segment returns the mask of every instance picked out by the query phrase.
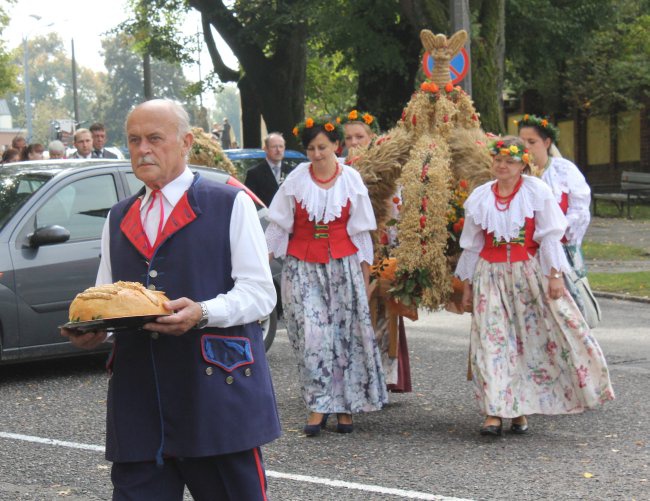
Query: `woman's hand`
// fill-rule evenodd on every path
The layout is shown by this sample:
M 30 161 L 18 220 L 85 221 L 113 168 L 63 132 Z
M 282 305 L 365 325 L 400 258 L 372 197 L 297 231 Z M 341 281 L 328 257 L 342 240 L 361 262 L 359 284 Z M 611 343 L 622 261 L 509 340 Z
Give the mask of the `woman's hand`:
M 466 279 L 463 283 L 463 290 L 462 303 L 463 307 L 467 310 L 471 310 L 473 305 L 473 290 L 472 285 Z
M 559 299 L 561 297 L 565 294 L 565 290 L 564 281 L 562 275 L 558 278 L 549 277 L 548 293 L 548 297 L 553 300 Z

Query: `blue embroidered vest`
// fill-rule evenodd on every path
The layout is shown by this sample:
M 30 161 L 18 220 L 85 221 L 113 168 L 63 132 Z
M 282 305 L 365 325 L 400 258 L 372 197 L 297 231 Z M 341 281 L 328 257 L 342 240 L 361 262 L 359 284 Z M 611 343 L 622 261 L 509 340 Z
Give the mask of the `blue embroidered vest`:
M 112 462 L 160 461 L 162 457 L 203 457 L 248 450 L 277 438 L 280 434 L 280 425 L 260 326 L 257 322 L 242 326 L 192 330 L 178 337 L 142 331 L 117 332 L 109 364 L 112 373 L 108 389 L 106 458 Z M 113 280 L 136 281 L 164 292 L 171 299 L 186 297 L 196 301 L 211 299 L 232 289 L 229 228 L 233 203 L 239 189 L 212 182 L 197 175 L 192 185 L 170 215 L 157 247 L 148 251 L 140 219 L 138 195 L 120 202 L 112 208 L 110 216 L 110 246 Z

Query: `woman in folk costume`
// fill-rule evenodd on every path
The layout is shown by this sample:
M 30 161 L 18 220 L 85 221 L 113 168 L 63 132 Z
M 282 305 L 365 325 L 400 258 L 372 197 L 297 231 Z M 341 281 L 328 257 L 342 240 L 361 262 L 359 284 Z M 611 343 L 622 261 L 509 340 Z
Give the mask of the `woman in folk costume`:
M 382 356 L 382 362 L 388 390 L 395 393 L 411 392 L 410 363 L 403 316 L 397 316 L 397 338 L 393 341 L 397 347 L 391 347 L 390 332 L 387 307 L 387 301 L 371 301 L 371 315 L 377 339 Z M 368 149 L 379 133 L 379 127 L 376 118 L 369 113 L 354 109 L 340 116 L 335 120 L 343 126 L 344 138 L 344 144 L 347 151 L 347 157 L 345 163 L 353 166 L 358 154 Z M 394 226 L 379 229 L 379 239 L 388 244 L 396 244 L 396 231 Z M 396 219 L 400 213 L 397 208 L 401 202 L 399 190 L 389 199 L 384 202 L 390 206 L 391 218 Z M 373 305 L 377 309 L 375 317 L 372 310 Z M 397 356 L 393 353 L 396 348 Z
M 282 298 L 289 339 L 297 357 L 304 401 L 311 412 L 304 430 L 307 436 L 319 435 L 329 413 L 337 413 L 337 432 L 346 433 L 353 431 L 352 414 L 379 410 L 387 400 L 387 396 L 380 355 L 371 323 L 367 295 L 369 267 L 373 260 L 373 248 L 370 232 L 377 228 L 367 190 L 356 170 L 339 162 L 335 154 L 341 137 L 341 128 L 335 121 L 307 119 L 293 130 L 300 138 L 310 161 L 296 167 L 281 186 L 269 209 L 270 223 L 265 233 L 271 255 L 284 258 L 281 285 Z
M 560 241 L 565 233 L 567 222 L 550 188 L 540 179 L 522 174 L 529 169 L 529 158 L 522 141 L 514 137 L 507 137 L 490 143 L 493 175 L 497 179 L 477 187 L 465 202 L 465 222 L 460 241 L 463 250 L 455 273 L 465 284 L 463 302 L 473 308 L 470 343 L 470 360 L 476 397 L 481 411 L 487 417 L 479 432 L 484 435 L 502 435 L 502 419 L 512 419 L 511 432 L 520 434 L 528 432 L 527 415 L 577 413 L 614 398 L 605 359 L 600 348 L 570 295 L 565 293 L 563 277 L 569 266 Z
M 557 128 L 546 119 L 526 114 L 523 119 L 517 122 L 520 137 L 532 156 L 532 160 L 542 171 L 541 177 L 551 188 L 555 197 L 567 219 L 568 225 L 562 241 L 566 255 L 577 276 L 581 278 L 586 276 L 586 269 L 580 247 L 590 221 L 591 190 L 584 177 L 576 165 L 560 156 L 551 155 L 551 150 L 557 142 L 559 132 Z M 585 305 L 573 282 L 565 274 L 565 284 L 586 319 Z

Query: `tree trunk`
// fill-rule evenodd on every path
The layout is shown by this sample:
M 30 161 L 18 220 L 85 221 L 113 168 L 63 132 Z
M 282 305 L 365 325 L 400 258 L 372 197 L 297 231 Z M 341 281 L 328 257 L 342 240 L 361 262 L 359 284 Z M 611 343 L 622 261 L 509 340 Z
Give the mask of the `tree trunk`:
M 255 41 L 258 37 L 250 28 L 240 22 L 234 11 L 226 7 L 223 1 L 205 0 L 190 0 L 189 5 L 201 12 L 204 28 L 204 36 L 209 49 L 214 46 L 209 29 L 210 25 L 214 26 L 238 59 L 246 80 L 240 79 L 242 105 L 244 145 L 260 145 L 259 120 L 254 119 L 258 109 L 261 112 L 270 131 L 282 132 L 287 142 L 287 146 L 293 148 L 297 147 L 297 142 L 291 132 L 294 125 L 303 120 L 305 91 L 307 26 L 303 23 L 295 22 L 277 27 L 274 31 L 273 47 L 260 47 Z M 224 64 L 216 50 L 211 50 L 210 54 L 216 71 L 219 75 L 223 72 L 230 76 L 232 72 L 224 71 Z M 285 15 L 291 8 L 291 2 L 285 3 L 276 4 L 277 15 Z M 253 131 L 245 130 L 252 127 Z
M 261 145 L 261 114 L 256 94 L 252 86 L 246 76 L 243 76 L 238 83 L 238 87 L 240 91 L 240 95 L 242 110 L 242 148 L 259 148 Z
M 477 110 L 480 114 L 482 126 L 486 131 L 500 133 L 504 131 L 503 106 L 502 98 L 505 51 L 505 0 L 472 0 L 470 4 L 473 16 L 481 30 L 472 39 L 472 52 L 470 57 L 473 77 L 473 99 Z

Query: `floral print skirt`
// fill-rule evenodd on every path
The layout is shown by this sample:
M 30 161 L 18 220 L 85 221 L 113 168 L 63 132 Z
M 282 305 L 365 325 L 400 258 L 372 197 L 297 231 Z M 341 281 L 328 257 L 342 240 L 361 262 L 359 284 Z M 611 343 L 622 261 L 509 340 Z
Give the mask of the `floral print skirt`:
M 512 263 L 490 263 L 480 258 L 473 279 L 473 314 L 471 327 L 470 358 L 476 399 L 483 414 L 509 418 L 534 414 L 562 414 L 577 413 L 615 398 L 606 363 L 602 351 L 569 293 L 554 301 L 547 297 L 548 281 L 542 274 L 538 259 L 534 259 Z
M 371 324 L 369 309 L 362 272 L 357 257 L 353 256 L 331 260 L 327 264 L 305 262 L 290 256 L 286 257 L 282 270 L 281 292 L 289 339 L 297 359 L 303 398 L 307 406 L 312 412 L 325 413 L 354 413 L 378 410 L 387 402 L 386 384 L 382 370 L 381 357 Z

